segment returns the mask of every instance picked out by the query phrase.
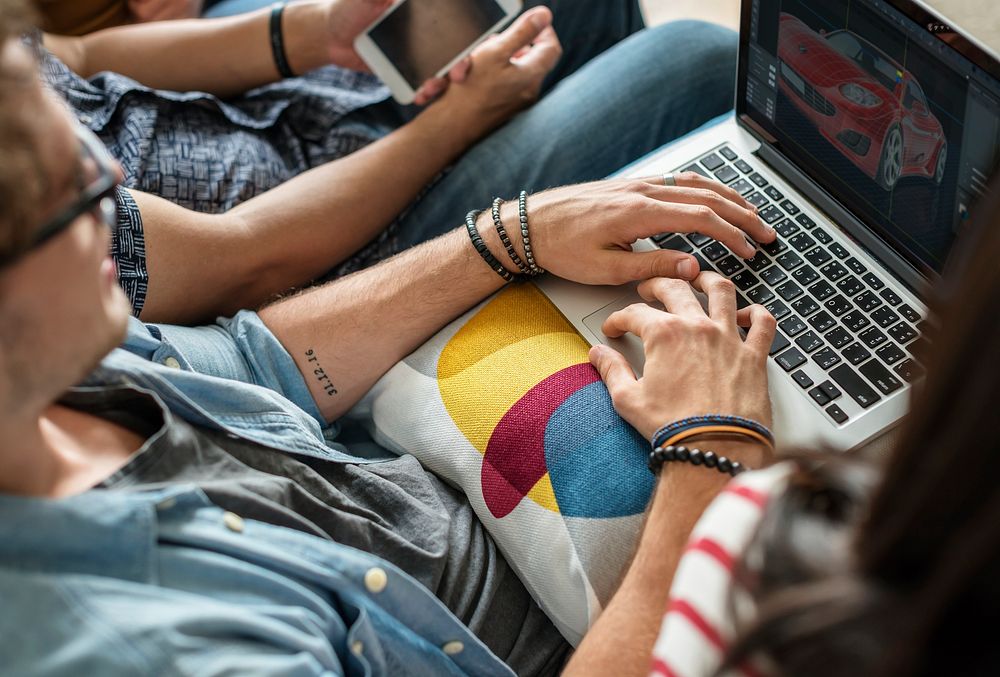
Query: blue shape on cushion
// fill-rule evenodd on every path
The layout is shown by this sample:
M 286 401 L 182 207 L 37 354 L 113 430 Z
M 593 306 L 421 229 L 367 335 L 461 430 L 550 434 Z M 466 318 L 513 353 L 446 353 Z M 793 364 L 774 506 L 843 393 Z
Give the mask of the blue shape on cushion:
M 597 381 L 577 390 L 550 416 L 545 435 L 546 463 L 561 514 L 568 517 L 607 518 L 635 515 L 644 511 L 654 486 L 654 478 L 647 468 L 648 443 L 614 411 L 610 396 L 603 382 Z

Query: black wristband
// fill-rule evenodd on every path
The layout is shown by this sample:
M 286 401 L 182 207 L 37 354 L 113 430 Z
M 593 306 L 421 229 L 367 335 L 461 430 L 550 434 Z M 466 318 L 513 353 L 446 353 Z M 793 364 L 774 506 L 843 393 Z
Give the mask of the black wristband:
M 657 446 L 648 456 L 648 466 L 653 475 L 658 474 L 663 464 L 667 462 L 682 462 L 717 470 L 718 472 L 734 476 L 744 472 L 748 469 L 737 461 L 731 460 L 724 456 L 719 456 L 711 451 L 704 451 L 697 449 L 690 450 L 683 446 L 673 446 L 661 447 Z
M 282 18 L 286 3 L 283 1 L 275 4 L 272 7 L 269 24 L 270 32 L 270 39 L 274 63 L 279 74 L 284 78 L 291 78 L 296 76 L 291 69 L 287 59 L 283 37 L 282 28 Z
M 532 271 L 525 265 L 516 251 L 502 222 L 500 214 L 500 208 L 504 201 L 502 198 L 496 197 L 492 204 L 492 212 L 495 228 L 513 264 L 518 267 L 522 274 L 528 274 Z
M 466 217 L 466 227 L 471 240 L 474 247 L 484 261 L 502 278 L 508 282 L 512 281 L 521 276 L 516 276 L 505 268 L 492 254 L 479 233 L 475 223 L 476 219 L 483 213 L 483 210 L 473 210 L 468 213 Z

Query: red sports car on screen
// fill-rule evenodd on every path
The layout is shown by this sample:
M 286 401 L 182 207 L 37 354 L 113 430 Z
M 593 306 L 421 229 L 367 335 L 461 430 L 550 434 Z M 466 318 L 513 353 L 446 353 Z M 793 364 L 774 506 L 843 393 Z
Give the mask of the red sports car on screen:
M 925 176 L 940 184 L 943 179 L 947 158 L 947 145 L 941 124 L 931 111 L 923 91 L 915 78 L 871 43 L 847 30 L 817 33 L 795 16 L 782 12 L 780 20 L 778 52 L 781 90 L 839 151 L 886 190 L 892 189 L 901 176 Z

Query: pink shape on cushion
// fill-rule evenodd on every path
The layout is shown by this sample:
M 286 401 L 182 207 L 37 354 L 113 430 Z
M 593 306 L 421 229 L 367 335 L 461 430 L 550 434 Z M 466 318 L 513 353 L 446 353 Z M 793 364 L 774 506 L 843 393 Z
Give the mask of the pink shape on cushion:
M 567 367 L 546 378 L 531 389 L 508 410 L 497 425 L 488 443 L 483 459 L 481 478 L 484 499 L 493 517 L 502 518 L 509 514 L 547 472 L 544 443 L 546 430 L 550 417 L 577 390 L 599 380 L 599 375 L 589 362 Z

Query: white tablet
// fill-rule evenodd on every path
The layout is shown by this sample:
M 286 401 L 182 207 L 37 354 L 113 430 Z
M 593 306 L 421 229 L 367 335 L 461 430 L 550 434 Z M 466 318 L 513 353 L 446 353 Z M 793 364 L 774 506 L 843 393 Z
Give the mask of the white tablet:
M 430 78 L 442 76 L 484 39 L 498 30 L 520 12 L 523 0 L 401 0 L 354 40 L 356 51 L 378 77 L 388 86 L 396 100 L 404 104 L 411 103 L 422 84 Z

